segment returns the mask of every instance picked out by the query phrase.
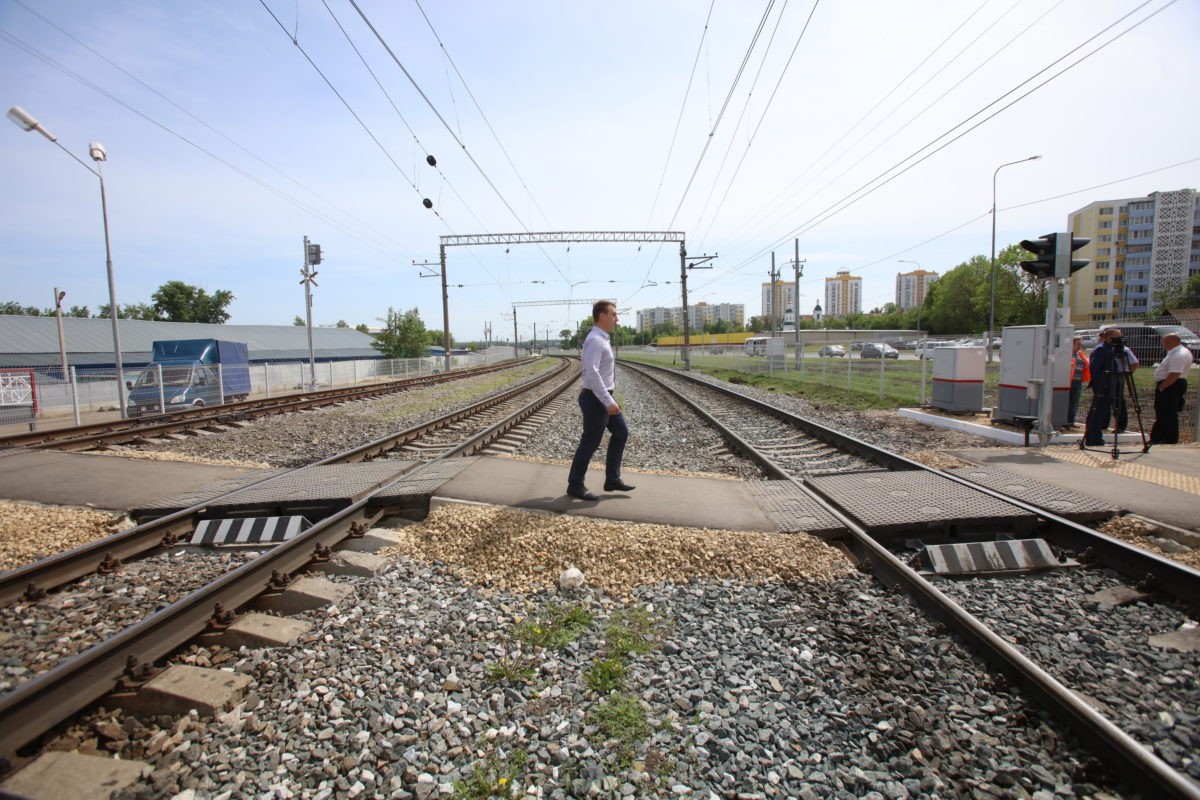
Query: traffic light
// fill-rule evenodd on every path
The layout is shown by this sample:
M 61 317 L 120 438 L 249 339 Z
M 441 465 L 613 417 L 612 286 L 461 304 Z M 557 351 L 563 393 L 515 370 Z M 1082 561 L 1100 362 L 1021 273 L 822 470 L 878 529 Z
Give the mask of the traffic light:
M 1035 260 L 1021 261 L 1022 268 L 1038 279 L 1067 278 L 1072 274 L 1090 263 L 1088 259 L 1073 259 L 1070 254 L 1091 242 L 1090 238 L 1072 237 L 1069 232 L 1047 234 L 1035 240 L 1022 240 L 1021 247 L 1037 256 Z
M 1058 234 L 1052 233 L 1035 240 L 1021 240 L 1021 247 L 1026 250 L 1036 255 L 1036 259 L 1021 262 L 1021 267 L 1035 277 L 1041 279 L 1048 279 L 1055 276 L 1056 244 Z
M 322 261 L 322 257 L 321 246 L 318 244 L 309 244 L 307 254 L 308 258 L 307 263 L 310 265 L 319 265 Z
M 1091 242 L 1090 238 L 1073 237 L 1068 233 L 1062 235 L 1058 244 L 1060 249 L 1057 255 L 1055 276 L 1059 278 L 1067 278 L 1072 274 L 1090 263 L 1089 259 L 1074 259 L 1070 254 Z

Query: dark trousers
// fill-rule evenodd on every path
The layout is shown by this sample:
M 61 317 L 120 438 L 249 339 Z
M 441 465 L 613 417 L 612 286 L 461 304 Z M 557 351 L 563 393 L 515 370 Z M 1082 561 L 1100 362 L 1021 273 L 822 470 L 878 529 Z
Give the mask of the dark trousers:
M 583 431 L 571 465 L 568 481 L 568 487 L 582 487 L 590 460 L 600 445 L 606 428 L 611 433 L 606 456 L 606 483 L 620 481 L 622 456 L 628 436 L 628 429 L 623 414 L 611 415 L 591 390 L 583 390 L 579 396 L 579 404 L 583 418 Z
M 1083 385 L 1082 381 L 1077 381 L 1073 380 L 1070 385 L 1068 402 L 1067 423 L 1073 425 L 1076 421 L 1076 417 L 1080 398 L 1082 393 Z
M 1150 433 L 1150 442 L 1158 444 L 1177 444 L 1179 439 L 1179 433 L 1178 414 L 1187 390 L 1187 381 L 1183 379 L 1178 379 L 1164 391 L 1156 387 L 1154 399 L 1155 420 Z

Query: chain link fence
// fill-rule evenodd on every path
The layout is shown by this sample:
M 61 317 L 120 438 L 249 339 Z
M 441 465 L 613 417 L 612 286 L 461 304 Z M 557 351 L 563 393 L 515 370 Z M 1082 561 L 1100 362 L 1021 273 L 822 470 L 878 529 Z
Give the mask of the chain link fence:
M 70 367 L 64 379 L 60 366 L 48 367 L 21 367 L 0 369 L 0 435 L 85 424 L 121 418 L 116 368 Z M 250 399 L 272 397 L 320 389 L 352 386 L 421 376 L 442 372 L 446 363 L 441 355 L 411 359 L 375 359 L 319 362 L 315 364 L 315 375 L 308 362 L 250 364 Z M 155 387 L 153 413 L 157 413 L 163 403 L 172 410 L 168 395 L 174 378 L 157 365 L 125 366 L 124 377 L 127 383 Z M 451 370 L 481 366 L 513 357 L 511 348 L 495 347 L 486 352 L 451 356 Z M 213 365 L 217 387 L 201 403 L 208 406 L 228 394 L 220 388 L 223 382 L 220 365 Z M 189 368 L 188 376 L 178 380 L 196 381 Z
M 929 406 L 933 398 L 933 363 L 937 350 L 948 347 L 987 347 L 980 337 L 948 337 L 909 339 L 872 335 L 867 331 L 801 331 L 799 343 L 790 332 L 776 338 L 774 350 L 765 336 L 742 345 L 695 345 L 687 355 L 693 370 L 725 370 L 752 375 L 770 375 L 802 392 L 804 387 L 814 385 L 905 407 Z M 1188 378 L 1189 383 L 1184 407 L 1180 414 L 1180 441 L 1200 441 L 1200 369 L 1193 368 Z M 1133 374 L 1144 429 L 1148 435 L 1154 420 L 1154 385 L 1152 364 L 1146 363 Z M 983 374 L 983 406 L 985 411 L 999 407 L 1001 342 L 998 338 Z M 685 363 L 681 347 L 666 347 L 623 347 L 623 355 L 653 363 L 683 368 Z M 1083 425 L 1091 400 L 1091 393 L 1085 386 L 1075 421 Z M 1137 417 L 1131 398 L 1127 399 L 1130 432 L 1137 431 Z

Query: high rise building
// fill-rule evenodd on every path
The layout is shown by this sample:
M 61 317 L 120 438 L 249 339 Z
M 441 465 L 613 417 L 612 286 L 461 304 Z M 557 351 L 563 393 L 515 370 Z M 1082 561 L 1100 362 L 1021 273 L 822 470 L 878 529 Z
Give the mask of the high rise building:
M 824 313 L 825 317 L 843 317 L 853 314 L 858 314 L 862 312 L 862 278 L 851 276 L 848 271 L 838 271 L 834 277 L 826 278 L 825 289 L 825 302 Z
M 701 331 L 706 324 L 724 321 L 732 325 L 744 325 L 744 305 L 727 303 L 711 304 L 702 302 L 695 305 L 689 305 L 689 331 Z M 669 322 L 681 330 L 683 326 L 683 306 L 641 309 L 636 312 L 637 331 L 649 331 L 656 325 Z
M 1105 322 L 1152 310 L 1160 293 L 1177 289 L 1193 275 L 1200 273 L 1200 193 L 1191 189 L 1150 193 L 1144 197 L 1097 201 L 1068 215 L 1071 235 L 1091 238 L 1091 243 L 1075 252 L 1075 257 L 1090 259 L 1091 264 L 1072 275 L 1070 282 L 1071 319 L 1075 321 Z
M 938 279 L 938 273 L 928 270 L 918 269 L 910 272 L 897 274 L 896 281 L 896 298 L 895 303 L 899 311 L 905 311 L 911 308 L 922 305 L 928 293 L 930 285 Z
M 761 315 L 770 319 L 774 319 L 776 327 L 781 326 L 786 312 L 790 308 L 795 312 L 796 287 L 794 282 L 788 281 L 777 281 L 773 283 L 765 281 L 762 285 L 762 307 Z

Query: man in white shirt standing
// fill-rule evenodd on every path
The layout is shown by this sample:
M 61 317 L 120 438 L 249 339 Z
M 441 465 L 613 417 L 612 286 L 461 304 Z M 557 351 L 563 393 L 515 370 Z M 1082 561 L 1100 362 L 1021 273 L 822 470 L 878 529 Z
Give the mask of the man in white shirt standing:
M 585 339 L 581 349 L 582 371 L 582 389 L 578 400 L 583 418 L 583 431 L 570 468 L 567 491 L 569 496 L 588 501 L 599 500 L 598 496 L 587 490 L 584 481 L 589 462 L 601 443 L 605 428 L 609 430 L 610 438 L 606 456 L 605 491 L 631 491 L 636 487 L 624 483 L 621 478 L 621 466 L 628 430 L 622 411 L 612 395 L 615 388 L 615 360 L 609 336 L 617 325 L 618 316 L 614 303 L 601 299 L 593 305 L 594 327 Z
M 1178 414 L 1182 406 L 1187 389 L 1187 374 L 1193 363 L 1193 357 L 1190 351 L 1182 346 L 1180 336 L 1168 333 L 1161 340 L 1167 355 L 1155 367 L 1154 377 L 1156 384 L 1154 399 L 1155 420 L 1150 433 L 1150 444 L 1177 444 L 1179 436 Z

